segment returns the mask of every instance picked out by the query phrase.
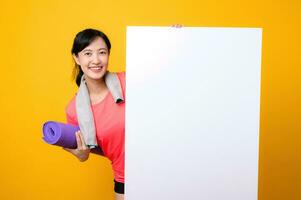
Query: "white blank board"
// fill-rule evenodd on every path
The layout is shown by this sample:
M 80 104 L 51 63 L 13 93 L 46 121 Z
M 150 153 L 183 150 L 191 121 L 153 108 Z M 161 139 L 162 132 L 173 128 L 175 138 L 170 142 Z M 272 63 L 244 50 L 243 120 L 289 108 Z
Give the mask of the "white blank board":
M 261 44 L 262 29 L 256 28 L 211 28 L 187 27 L 183 28 L 163 27 L 127 27 L 126 46 L 127 91 L 125 160 L 126 200 L 246 200 L 257 200 L 258 174 L 259 122 L 260 98 Z

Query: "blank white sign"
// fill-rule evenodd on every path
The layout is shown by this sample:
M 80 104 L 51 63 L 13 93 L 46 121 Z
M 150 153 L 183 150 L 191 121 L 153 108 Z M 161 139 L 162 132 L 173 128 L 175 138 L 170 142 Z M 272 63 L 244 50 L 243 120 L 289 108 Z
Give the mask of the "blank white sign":
M 259 120 L 260 101 L 261 29 L 257 28 L 198 28 L 187 27 L 183 28 L 163 27 L 127 27 L 126 53 L 127 87 L 125 167 L 125 191 L 127 200 L 257 200 L 258 174 Z

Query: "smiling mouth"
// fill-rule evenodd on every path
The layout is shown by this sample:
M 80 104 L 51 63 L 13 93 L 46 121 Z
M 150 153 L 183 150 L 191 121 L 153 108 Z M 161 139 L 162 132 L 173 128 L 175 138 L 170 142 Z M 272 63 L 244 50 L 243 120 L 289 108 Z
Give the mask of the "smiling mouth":
M 104 67 L 102 66 L 96 66 L 94 67 L 89 67 L 89 69 L 94 70 L 100 70 Z

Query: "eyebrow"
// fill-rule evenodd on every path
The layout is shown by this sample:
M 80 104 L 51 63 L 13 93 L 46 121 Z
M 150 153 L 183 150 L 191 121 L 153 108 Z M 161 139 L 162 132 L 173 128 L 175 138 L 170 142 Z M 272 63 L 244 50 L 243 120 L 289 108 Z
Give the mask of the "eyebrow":
M 102 48 L 98 49 L 98 51 L 101 50 L 107 50 L 107 48 Z M 93 51 L 90 49 L 86 49 L 81 52 L 89 51 Z

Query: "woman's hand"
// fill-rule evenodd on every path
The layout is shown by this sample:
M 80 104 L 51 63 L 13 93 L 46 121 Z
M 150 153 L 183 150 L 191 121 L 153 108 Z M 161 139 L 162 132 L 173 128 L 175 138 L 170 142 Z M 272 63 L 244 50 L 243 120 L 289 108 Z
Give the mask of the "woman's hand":
M 89 157 L 90 150 L 86 145 L 84 141 L 83 137 L 80 131 L 78 131 L 74 134 L 76 135 L 77 145 L 77 149 L 62 148 L 65 150 L 71 153 L 79 159 L 79 161 L 83 162 L 87 160 Z

